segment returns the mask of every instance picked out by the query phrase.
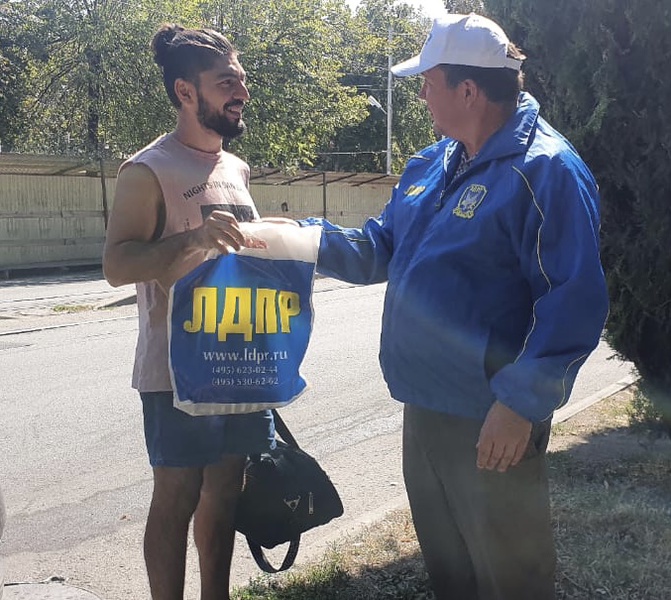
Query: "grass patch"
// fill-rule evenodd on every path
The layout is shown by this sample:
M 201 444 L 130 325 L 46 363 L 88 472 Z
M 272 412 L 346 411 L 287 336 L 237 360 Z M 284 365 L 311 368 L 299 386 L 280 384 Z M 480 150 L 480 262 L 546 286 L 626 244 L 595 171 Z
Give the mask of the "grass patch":
M 344 537 L 332 547 L 320 561 L 278 576 L 262 576 L 253 581 L 249 586 L 235 590 L 231 597 L 235 600 L 360 600 L 366 599 L 431 600 L 435 597 L 430 590 L 408 510 L 401 510 L 389 513 L 384 520 L 365 528 L 355 536 Z
M 629 426 L 629 412 L 634 394 L 629 390 L 600 403 L 553 428 L 554 447 L 548 455 L 558 564 L 556 586 L 558 600 L 671 600 L 671 443 L 644 444 Z M 233 600 L 433 600 L 408 511 L 397 511 L 352 537 L 341 540 L 319 561 L 279 576 L 264 576 L 233 592 Z
M 558 455 L 550 454 L 551 492 L 558 559 L 558 600 L 581 600 L 591 598 L 604 598 L 622 600 L 668 600 L 671 596 L 671 465 L 668 460 L 653 456 L 605 461 L 590 465 L 563 452 Z

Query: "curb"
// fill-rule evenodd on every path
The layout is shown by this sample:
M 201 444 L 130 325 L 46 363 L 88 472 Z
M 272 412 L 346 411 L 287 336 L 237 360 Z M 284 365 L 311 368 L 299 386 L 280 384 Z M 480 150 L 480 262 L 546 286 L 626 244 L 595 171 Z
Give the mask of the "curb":
M 64 323 L 53 325 L 47 325 L 39 327 L 28 328 L 4 331 L 5 332 L 0 332 L 0 337 L 25 334 L 77 326 L 93 323 L 97 323 L 114 321 L 132 319 L 138 319 L 134 314 L 129 316 L 115 317 L 103 319 L 99 319 L 92 321 L 79 321 L 68 323 Z
M 567 420 L 578 413 L 586 409 L 600 401 L 609 397 L 629 387 L 638 381 L 638 378 L 632 375 L 629 375 L 595 393 L 575 403 L 566 405 L 555 412 L 552 421 L 553 425 Z
M 99 309 L 112 308 L 131 305 L 137 303 L 137 294 L 134 294 L 122 296 L 113 300 L 107 300 L 102 302 L 95 305 L 95 309 Z
M 398 486 L 403 489 L 403 493 L 372 510 L 362 514 L 351 520 L 345 525 L 336 528 L 332 531 L 328 533 L 317 537 L 316 539 L 301 545 L 302 549 L 306 550 L 306 554 L 325 549 L 334 544 L 356 534 L 361 530 L 367 527 L 373 526 L 380 521 L 384 519 L 391 513 L 403 509 L 409 509 L 409 503 L 404 484 Z
M 2 594 L 2 600 L 101 600 L 101 597 L 96 595 L 89 591 L 82 588 L 67 585 L 55 579 L 54 581 L 47 580 L 43 582 L 33 583 L 6 583 L 4 588 L 0 590 L 0 594 Z

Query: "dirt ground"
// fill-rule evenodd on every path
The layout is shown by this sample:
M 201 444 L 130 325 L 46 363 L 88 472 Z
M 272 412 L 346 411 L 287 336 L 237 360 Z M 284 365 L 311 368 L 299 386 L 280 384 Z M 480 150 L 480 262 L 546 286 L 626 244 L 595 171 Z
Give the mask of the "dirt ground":
M 657 454 L 671 458 L 671 438 L 656 438 L 646 433 L 636 431 L 631 427 L 629 411 L 635 392 L 635 386 L 631 386 L 599 402 L 585 410 L 573 416 L 565 422 L 554 426 L 548 449 L 549 452 L 571 451 L 571 455 L 578 460 L 594 462 L 609 460 L 615 458 L 627 458 L 651 451 Z

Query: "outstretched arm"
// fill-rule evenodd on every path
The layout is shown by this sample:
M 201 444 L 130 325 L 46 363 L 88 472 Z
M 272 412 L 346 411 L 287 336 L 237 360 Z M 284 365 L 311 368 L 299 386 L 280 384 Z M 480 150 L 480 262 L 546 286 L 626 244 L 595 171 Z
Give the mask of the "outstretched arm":
M 320 273 L 346 281 L 359 284 L 369 284 L 387 281 L 387 268 L 393 254 L 393 217 L 395 206 L 396 187 L 391 199 L 387 204 L 379 217 L 367 219 L 362 228 L 346 228 L 335 225 L 325 219 L 313 218 L 301 221 L 305 224 L 315 224 L 323 227 L 318 258 L 318 269 Z

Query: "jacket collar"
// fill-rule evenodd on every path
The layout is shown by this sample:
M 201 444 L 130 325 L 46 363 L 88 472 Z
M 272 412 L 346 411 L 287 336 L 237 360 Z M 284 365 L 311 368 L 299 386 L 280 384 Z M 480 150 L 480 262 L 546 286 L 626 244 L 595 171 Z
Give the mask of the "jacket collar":
M 508 156 L 525 153 L 528 147 L 539 116 L 539 105 L 535 98 L 525 91 L 520 93 L 517 109 L 504 125 L 489 138 L 478 153 L 474 160 L 473 165 Z M 451 168 L 455 168 L 453 161 L 460 159 L 463 144 L 455 140 L 446 140 L 447 144 L 445 148 L 444 167 L 446 172 Z

